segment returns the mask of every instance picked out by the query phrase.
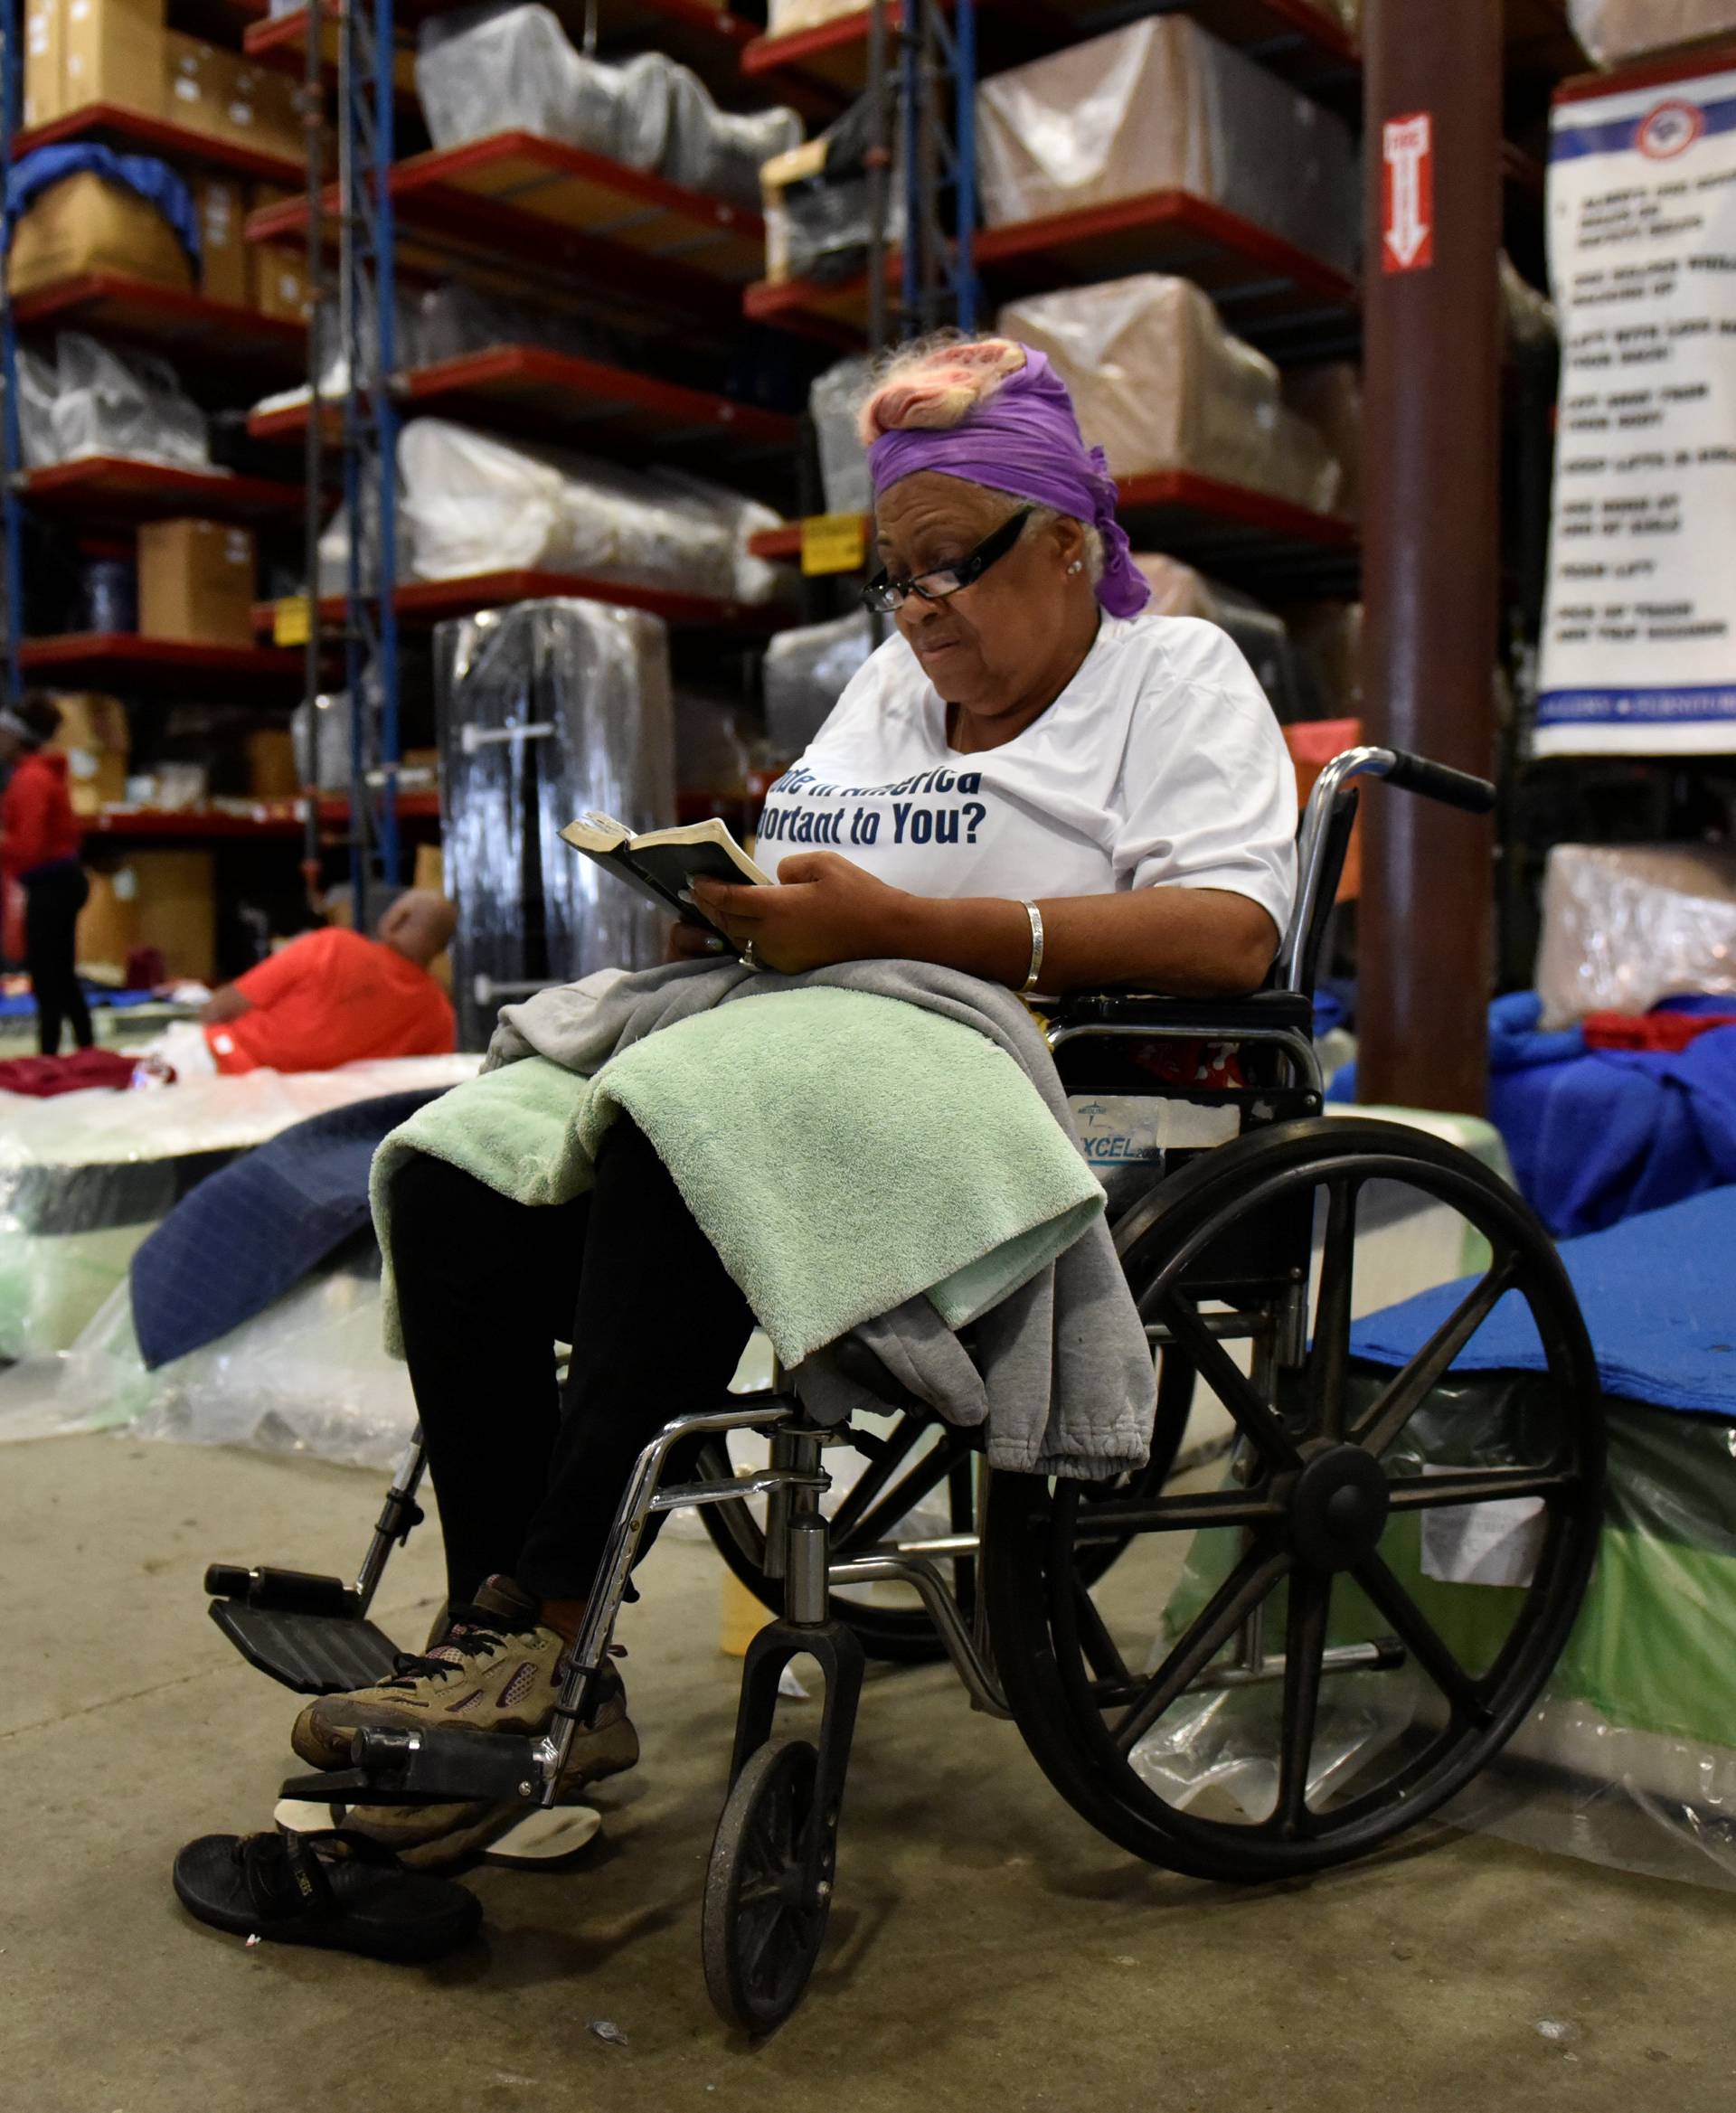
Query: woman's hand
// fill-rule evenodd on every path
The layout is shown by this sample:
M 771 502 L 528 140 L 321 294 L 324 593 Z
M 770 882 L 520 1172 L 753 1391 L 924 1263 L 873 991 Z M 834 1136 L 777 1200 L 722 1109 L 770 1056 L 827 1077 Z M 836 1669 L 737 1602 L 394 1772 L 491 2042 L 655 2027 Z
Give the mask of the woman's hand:
M 707 929 L 679 920 L 673 925 L 668 939 L 666 958 L 672 962 L 717 956 L 726 951 L 726 943 Z
M 697 905 L 744 950 L 750 943 L 760 964 L 787 974 L 852 960 L 902 957 L 908 950 L 907 935 L 917 899 L 882 882 L 834 852 L 807 852 L 782 860 L 776 889 L 695 880 L 692 891 Z

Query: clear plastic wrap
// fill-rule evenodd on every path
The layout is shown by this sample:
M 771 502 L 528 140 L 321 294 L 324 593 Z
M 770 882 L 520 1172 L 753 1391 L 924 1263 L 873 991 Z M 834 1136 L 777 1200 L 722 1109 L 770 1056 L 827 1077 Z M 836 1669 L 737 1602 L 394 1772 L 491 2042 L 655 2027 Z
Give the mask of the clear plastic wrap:
M 90 455 L 116 455 L 208 471 L 211 467 L 205 416 L 182 390 L 175 372 L 167 363 L 135 351 L 125 354 L 80 333 L 63 333 L 57 338 L 52 400 L 46 406 L 51 460 L 62 461 Z M 49 369 L 36 363 L 34 390 L 39 391 L 48 382 Z M 39 396 L 38 446 L 42 444 Z M 28 401 L 30 392 L 21 384 L 21 399 Z
M 1651 51 L 1665 49 L 1736 31 L 1736 0 L 1569 0 L 1568 11 L 1571 27 L 1589 54 L 1600 65 L 1609 66 Z
M 1147 614 L 1198 617 L 1221 627 L 1241 650 L 1282 723 L 1307 716 L 1314 698 L 1303 678 L 1285 619 L 1251 598 L 1204 577 L 1193 568 L 1165 555 L 1139 554 L 1133 561 L 1154 590 Z
M 1339 483 L 1332 510 L 1349 519 L 1360 519 L 1363 503 L 1362 480 L 1363 382 L 1359 365 L 1344 360 L 1288 373 L 1282 377 L 1281 389 L 1283 405 L 1318 434 L 1340 471 Z
M 460 1043 L 483 1048 L 504 997 L 493 987 L 573 981 L 600 967 L 652 966 L 662 957 L 665 920 L 642 896 L 561 841 L 558 830 L 589 807 L 606 811 L 637 832 L 675 823 L 674 720 L 665 627 L 646 613 L 578 599 L 526 602 L 442 625 L 435 635 L 436 693 L 443 753 L 445 886 L 459 914 L 453 954 Z M 547 736 L 511 738 L 508 729 L 550 727 Z
M 1351 137 L 1343 120 L 1184 18 L 1150 17 L 995 76 L 977 90 L 979 175 L 986 225 L 995 227 L 1176 187 L 1217 203 L 1344 271 L 1354 269 L 1360 219 L 1358 167 Z
M 863 609 L 827 622 L 782 630 L 769 641 L 764 659 L 763 680 L 768 740 L 776 757 L 791 761 L 804 750 L 836 703 L 845 686 L 874 648 L 869 613 Z
M 401 518 L 413 573 L 427 580 L 506 569 L 543 569 L 726 599 L 759 602 L 771 599 L 781 584 L 777 569 L 751 557 L 745 545 L 750 532 L 777 524 L 777 514 L 704 481 L 664 470 L 643 472 L 566 452 L 512 444 L 446 420 L 419 418 L 404 426 L 398 448 L 403 494 Z
M 863 268 L 872 231 L 871 193 L 865 165 L 877 132 L 872 99 L 864 94 L 817 137 L 764 164 L 761 170 L 761 209 L 766 222 L 766 274 L 773 283 L 810 273 L 830 282 Z M 887 244 L 894 247 L 902 240 L 903 205 L 901 185 L 890 180 L 885 187 L 882 235 Z M 900 165 L 898 100 L 892 94 L 884 129 L 892 140 L 892 169 Z
M 33 468 L 50 466 L 59 459 L 59 450 L 52 420 L 53 403 L 58 393 L 58 376 L 54 364 L 21 344 L 15 354 L 19 389 L 20 439 L 24 466 Z M 0 401 L 4 396 L 4 382 L 0 381 Z
M 782 107 L 743 113 L 720 111 L 702 80 L 686 67 L 672 63 L 667 70 L 671 115 L 662 171 L 672 182 L 751 210 L 759 209 L 760 165 L 801 143 L 804 127 L 795 111 Z
M 666 152 L 670 118 L 670 62 L 660 54 L 647 53 L 618 67 L 576 51 L 556 14 L 545 7 L 530 4 L 491 14 L 474 9 L 436 16 L 422 24 L 415 68 L 419 95 L 433 146 L 444 149 L 516 129 L 597 153 L 642 170 L 656 169 Z
M 609 334 L 586 319 L 542 310 L 455 280 L 423 290 L 416 301 L 411 338 L 415 363 L 433 363 L 502 345 L 530 344 L 552 347 L 577 356 L 609 359 L 618 350 Z M 400 365 L 410 365 L 411 360 L 400 346 Z
M 810 385 L 807 408 L 815 429 L 826 512 L 836 514 L 870 511 L 873 496 L 866 457 L 857 432 L 857 411 L 868 382 L 872 363 L 863 358 L 846 358 L 822 373 Z
M 147 1373 L 134 1334 L 128 1288 L 120 1282 L 70 1348 L 56 1356 L 33 1357 L 0 1375 L 0 1441 L 127 1426 L 134 1436 L 307 1454 L 341 1464 L 386 1468 L 401 1452 L 417 1420 L 407 1368 L 383 1350 L 379 1256 L 371 1240 L 363 1240 L 253 1318 L 214 1343 Z
M 1535 983 L 1543 1004 L 1542 1026 L 1562 1027 L 1596 1010 L 1644 1013 L 1664 997 L 1684 993 L 1736 994 L 1736 854 L 1696 845 L 1602 846 L 1557 844 L 1547 854 Z
M 1342 474 L 1321 435 L 1281 401 L 1278 372 L 1268 358 L 1225 330 L 1209 297 L 1190 281 L 1165 275 L 1144 274 L 1016 301 L 1000 310 L 1001 333 L 1046 354 L 1071 391 L 1086 441 L 1104 447 L 1112 473 L 1123 476 L 1169 469 L 1190 469 L 1330 513 L 1337 501 Z
M 153 1093 L 81 1092 L 48 1100 L 0 1097 L 0 1359 L 45 1354 L 66 1348 L 124 1277 L 135 1248 L 187 1190 L 230 1158 L 311 1115 L 389 1092 L 454 1084 L 475 1071 L 475 1061 L 447 1057 L 361 1064 L 322 1074 L 286 1075 L 264 1071 L 230 1078 L 191 1078 Z

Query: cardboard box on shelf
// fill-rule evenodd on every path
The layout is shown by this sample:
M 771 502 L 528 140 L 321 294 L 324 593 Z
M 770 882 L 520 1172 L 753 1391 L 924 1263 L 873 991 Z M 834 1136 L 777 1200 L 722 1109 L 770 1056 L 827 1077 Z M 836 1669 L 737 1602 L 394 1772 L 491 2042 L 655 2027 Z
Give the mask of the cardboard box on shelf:
M 43 124 L 61 114 L 64 96 L 64 14 L 61 0 L 30 0 L 25 17 L 23 102 L 23 123 L 27 128 Z
M 183 33 L 169 30 L 165 35 L 161 72 L 163 116 L 165 121 L 192 131 L 213 137 L 219 133 L 219 54 L 214 46 Z
M 61 107 L 64 113 L 101 102 L 156 118 L 162 114 L 165 33 L 164 0 L 60 0 L 63 8 Z
M 80 968 L 123 971 L 129 955 L 143 946 L 160 950 L 169 976 L 211 981 L 215 973 L 215 923 L 214 860 L 209 852 L 154 850 L 133 853 L 112 871 L 91 873 L 90 897 L 78 920 L 74 951 Z
M 251 610 L 256 578 L 256 545 L 251 531 L 215 521 L 184 518 L 145 524 L 137 533 L 138 627 L 141 636 L 203 643 L 247 646 L 253 642 Z
M 20 218 L 14 234 L 9 259 L 9 288 L 14 297 L 80 273 L 111 271 L 175 290 L 190 290 L 193 278 L 192 262 L 166 220 L 135 192 L 86 171 L 71 176 L 42 193 Z
M 209 298 L 245 307 L 250 303 L 250 255 L 242 232 L 245 200 L 242 186 L 230 177 L 202 176 L 193 181 L 193 203 L 202 240 L 202 289 Z
M 303 159 L 306 143 L 302 115 L 302 88 L 292 77 L 278 71 L 227 62 L 228 54 L 221 54 L 226 62 L 222 70 L 223 94 L 218 127 L 224 137 L 264 153 L 277 154 L 293 162 Z
M 125 710 L 118 699 L 99 693 L 60 693 L 54 698 L 61 715 L 61 729 L 51 746 L 67 757 L 70 797 L 75 813 L 88 816 L 125 797 L 131 736 Z
M 305 324 L 310 312 L 311 292 L 305 244 L 293 240 L 250 244 L 250 305 L 265 316 L 285 321 Z M 257 212 L 287 200 L 293 194 L 278 186 L 259 185 L 252 191 L 250 211 Z
M 258 729 L 248 735 L 246 743 L 250 793 L 257 798 L 296 797 L 300 788 L 300 774 L 292 735 L 286 728 Z

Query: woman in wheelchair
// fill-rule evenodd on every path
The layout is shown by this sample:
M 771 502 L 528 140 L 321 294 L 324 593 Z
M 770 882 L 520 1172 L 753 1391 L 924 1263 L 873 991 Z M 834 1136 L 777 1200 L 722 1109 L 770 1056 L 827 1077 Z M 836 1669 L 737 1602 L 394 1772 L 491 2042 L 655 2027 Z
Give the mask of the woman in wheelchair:
M 919 346 L 893 358 L 861 414 L 874 485 L 878 571 L 863 594 L 896 627 L 854 679 L 808 750 L 769 795 L 759 838 L 762 863 L 778 858 L 777 888 L 697 884 L 694 896 L 752 967 L 788 974 L 857 959 L 900 958 L 947 966 L 1026 994 L 1117 986 L 1204 995 L 1249 992 L 1263 982 L 1291 906 L 1296 806 L 1293 769 L 1267 699 L 1229 637 L 1203 621 L 1141 616 L 1149 590 L 1129 558 L 1102 453 L 1082 444 L 1068 392 L 1041 354 L 994 338 Z M 729 1384 L 754 1318 L 644 1136 L 623 1118 L 606 1134 L 590 1193 L 563 1206 L 526 1207 L 433 1157 L 412 1156 L 393 1180 L 391 1238 L 402 1334 L 443 1523 L 449 1600 L 427 1651 L 378 1687 L 315 1700 L 295 1723 L 295 1750 L 316 1768 L 344 1767 L 355 1729 L 455 1726 L 524 1734 L 545 1727 L 619 1499 L 640 1450 L 667 1420 L 714 1402 Z M 426 1867 L 464 1854 L 515 1815 L 473 1805 L 373 1809 L 350 1819 Z M 637 1743 L 618 1677 L 575 1741 L 563 1790 L 634 1764 Z M 677 952 L 722 949 L 722 940 L 682 927 Z M 667 1316 L 649 1313 L 652 1286 L 680 1288 Z M 557 1389 L 554 1341 L 574 1345 L 563 1388 Z

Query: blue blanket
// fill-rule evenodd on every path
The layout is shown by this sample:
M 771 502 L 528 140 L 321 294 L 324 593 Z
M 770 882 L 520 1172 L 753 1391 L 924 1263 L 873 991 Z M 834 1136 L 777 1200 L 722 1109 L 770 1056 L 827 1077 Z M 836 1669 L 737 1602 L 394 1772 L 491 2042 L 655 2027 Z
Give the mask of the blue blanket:
M 1605 1390 L 1667 1409 L 1736 1417 L 1736 1190 L 1726 1187 L 1562 1244 L 1560 1251 L 1585 1315 Z M 1421 1295 L 1357 1323 L 1353 1331 L 1353 1354 L 1382 1365 L 1398 1366 L 1416 1353 L 1469 1289 L 1469 1279 Z M 1513 1294 L 1502 1301 L 1454 1365 L 1455 1372 L 1545 1369 L 1543 1350 L 1527 1307 Z
M 354 1103 L 293 1126 L 213 1175 L 184 1199 L 137 1250 L 131 1266 L 131 1289 L 135 1331 L 147 1370 L 202 1346 L 260 1312 L 370 1224 L 369 1170 L 375 1149 L 383 1138 L 438 1094 L 420 1090 Z
M 1498 998 L 1490 1009 L 1490 1116 L 1505 1141 L 1520 1189 L 1552 1231 L 1564 1238 L 1596 1231 L 1736 1180 L 1736 1027 L 1708 1031 L 1679 1053 L 1589 1051 L 1579 1029 L 1546 1033 L 1537 1027 L 1541 1004 L 1533 992 Z M 1330 1097 L 1335 1101 L 1355 1099 L 1354 1070 L 1335 1078 Z M 1727 999 L 1671 1001 L 1668 1009 L 1731 1009 Z

